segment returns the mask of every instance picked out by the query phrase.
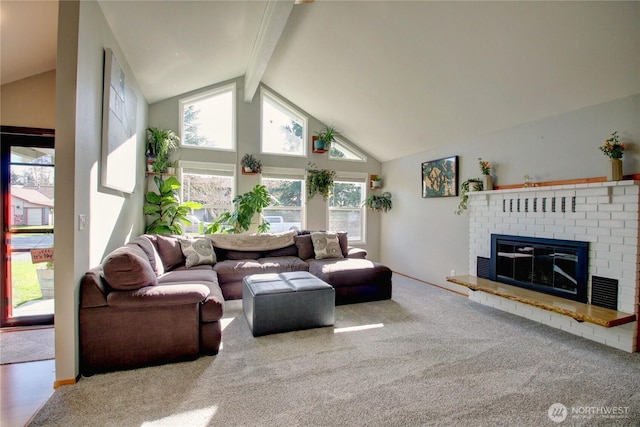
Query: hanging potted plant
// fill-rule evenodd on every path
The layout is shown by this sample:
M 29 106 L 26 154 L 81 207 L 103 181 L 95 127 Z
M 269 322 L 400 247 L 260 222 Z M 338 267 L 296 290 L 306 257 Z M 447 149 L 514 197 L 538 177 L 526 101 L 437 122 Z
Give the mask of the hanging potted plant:
M 467 209 L 468 197 L 468 193 L 471 191 L 481 191 L 483 188 L 483 180 L 480 178 L 471 178 L 461 183 L 461 189 L 460 202 L 458 208 L 455 212 L 458 215 L 462 214 L 463 211 Z
M 375 210 L 379 212 L 387 212 L 392 209 L 392 194 L 388 192 L 384 192 L 380 195 L 371 195 L 363 202 L 363 206 L 365 206 L 372 210 Z
M 371 186 L 373 189 L 377 189 L 382 188 L 382 178 L 378 176 L 374 176 L 376 177 L 372 177 L 371 182 Z
M 336 172 L 328 169 L 318 169 L 315 164 L 310 163 L 306 171 L 307 175 L 306 179 L 308 198 L 312 199 L 317 193 L 321 194 L 325 202 L 331 195 L 331 191 L 336 174 Z
M 245 174 L 256 174 L 262 172 L 262 161 L 252 154 L 248 153 L 243 156 L 241 160 L 242 172 Z
M 323 153 L 327 151 L 330 147 L 331 143 L 335 141 L 335 138 L 337 131 L 334 126 L 327 126 L 325 125 L 317 134 L 313 139 L 313 151 L 317 153 Z

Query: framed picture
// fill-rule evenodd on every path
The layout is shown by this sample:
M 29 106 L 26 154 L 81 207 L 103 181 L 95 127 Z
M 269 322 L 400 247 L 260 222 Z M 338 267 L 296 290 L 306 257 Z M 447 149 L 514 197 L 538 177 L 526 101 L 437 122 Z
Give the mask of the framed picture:
M 458 155 L 445 158 L 424 162 L 421 164 L 422 180 L 422 198 L 433 197 L 441 197 L 458 196 Z
M 132 193 L 135 187 L 137 170 L 137 138 L 136 134 L 137 116 L 137 97 L 116 57 L 111 49 L 105 48 L 105 55 L 103 105 L 102 142 L 102 152 L 100 168 L 101 186 L 127 193 Z

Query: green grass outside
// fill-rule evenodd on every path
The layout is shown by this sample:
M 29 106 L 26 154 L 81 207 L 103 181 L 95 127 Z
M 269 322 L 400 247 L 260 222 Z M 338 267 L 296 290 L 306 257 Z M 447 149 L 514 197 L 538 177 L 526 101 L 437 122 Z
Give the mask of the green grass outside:
M 30 301 L 42 299 L 42 294 L 39 285 L 36 270 L 38 266 L 37 264 L 33 264 L 30 260 L 23 260 L 11 261 L 11 269 L 13 289 L 12 303 L 14 308 Z

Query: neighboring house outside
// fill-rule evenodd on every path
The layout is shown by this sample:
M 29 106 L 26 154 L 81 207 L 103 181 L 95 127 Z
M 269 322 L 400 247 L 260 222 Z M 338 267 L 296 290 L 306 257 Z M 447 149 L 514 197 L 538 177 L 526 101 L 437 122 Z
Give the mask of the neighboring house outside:
M 13 225 L 34 226 L 53 226 L 53 213 L 54 203 L 52 186 L 31 187 L 27 187 L 12 185 L 11 190 L 11 221 Z

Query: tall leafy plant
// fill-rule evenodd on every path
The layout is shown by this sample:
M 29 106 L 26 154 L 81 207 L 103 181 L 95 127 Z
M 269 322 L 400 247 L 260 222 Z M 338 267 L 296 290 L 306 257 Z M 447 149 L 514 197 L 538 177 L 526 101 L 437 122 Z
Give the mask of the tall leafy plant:
M 191 212 L 192 209 L 199 209 L 203 206 L 199 203 L 191 201 L 180 203 L 178 196 L 178 192 L 181 186 L 180 182 L 174 177 L 170 177 L 164 181 L 160 176 L 155 176 L 154 179 L 158 192 L 152 191 L 147 192 L 145 198 L 144 214 L 152 218 L 152 222 L 147 226 L 145 232 L 151 234 L 183 234 L 183 225 L 191 225 L 192 223 L 187 217 Z
M 268 191 L 264 185 L 256 185 L 251 191 L 236 196 L 233 200 L 234 208 L 234 212 L 225 212 L 218 216 L 216 220 L 206 228 L 204 232 L 208 234 L 218 233 L 233 234 L 238 234 L 249 230 L 253 219 L 256 214 L 261 216 L 263 209 L 270 205 L 271 201 L 271 197 Z M 258 232 L 263 233 L 269 231 L 269 223 L 261 220 L 258 226 Z

